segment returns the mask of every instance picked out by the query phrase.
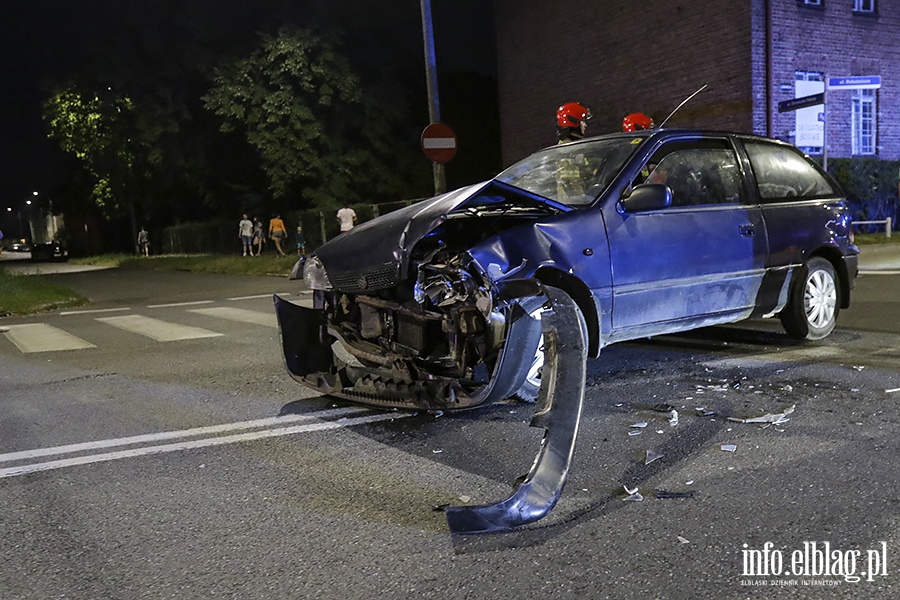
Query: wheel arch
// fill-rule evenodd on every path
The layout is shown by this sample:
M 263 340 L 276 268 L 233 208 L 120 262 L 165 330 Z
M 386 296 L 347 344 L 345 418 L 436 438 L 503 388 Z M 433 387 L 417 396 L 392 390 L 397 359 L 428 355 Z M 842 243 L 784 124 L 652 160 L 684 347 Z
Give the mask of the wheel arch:
M 829 246 L 824 246 L 819 248 L 810 255 L 808 259 L 814 257 L 820 257 L 828 261 L 832 266 L 838 278 L 839 285 L 838 286 L 839 296 L 838 301 L 840 309 L 845 309 L 849 307 L 850 300 L 851 278 L 847 268 L 846 262 L 842 259 L 842 255 L 839 249 Z
M 599 317 L 593 297 L 589 289 L 580 279 L 562 271 L 551 267 L 542 267 L 536 271 L 535 276 L 540 282 L 563 290 L 575 301 L 583 315 L 588 332 L 588 344 L 587 353 L 590 358 L 598 356 L 600 349 L 600 334 Z

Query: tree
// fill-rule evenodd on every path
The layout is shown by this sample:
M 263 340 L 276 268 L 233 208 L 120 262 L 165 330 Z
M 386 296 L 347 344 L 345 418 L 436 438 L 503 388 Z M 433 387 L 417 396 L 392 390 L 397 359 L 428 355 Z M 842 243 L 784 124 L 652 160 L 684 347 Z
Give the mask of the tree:
M 414 164 L 410 157 L 410 146 L 399 143 L 401 123 L 390 112 L 375 88 L 364 91 L 346 59 L 339 54 L 335 43 L 306 29 L 284 27 L 274 36 L 262 35 L 261 45 L 248 56 L 217 69 L 212 89 L 204 96 L 205 106 L 223 119 L 222 132 L 239 132 L 257 152 L 272 195 L 281 202 L 301 198 L 301 207 L 330 209 L 342 204 L 408 195 Z

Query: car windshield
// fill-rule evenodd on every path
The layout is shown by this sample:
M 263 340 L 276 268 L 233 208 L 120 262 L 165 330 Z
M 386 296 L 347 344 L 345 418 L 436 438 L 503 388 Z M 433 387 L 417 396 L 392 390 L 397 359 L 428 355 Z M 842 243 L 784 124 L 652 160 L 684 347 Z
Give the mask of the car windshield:
M 513 165 L 497 176 L 497 180 L 570 206 L 583 206 L 591 203 L 602 193 L 645 138 L 641 137 L 616 137 L 575 143 L 563 144 L 540 151 Z

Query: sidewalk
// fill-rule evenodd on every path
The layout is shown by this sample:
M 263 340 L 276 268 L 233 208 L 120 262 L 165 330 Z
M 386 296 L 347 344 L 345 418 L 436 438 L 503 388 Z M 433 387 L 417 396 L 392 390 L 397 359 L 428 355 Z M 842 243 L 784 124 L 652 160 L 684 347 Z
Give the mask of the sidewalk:
M 891 270 L 896 270 L 900 271 L 900 243 L 891 243 L 889 244 L 882 244 L 866 245 L 860 246 L 859 265 L 860 272 L 871 272 Z

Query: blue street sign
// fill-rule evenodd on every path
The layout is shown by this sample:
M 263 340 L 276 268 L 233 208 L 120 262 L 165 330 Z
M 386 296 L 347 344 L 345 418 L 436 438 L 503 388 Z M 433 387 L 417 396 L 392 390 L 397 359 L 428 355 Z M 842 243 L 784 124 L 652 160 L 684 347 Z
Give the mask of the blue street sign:
M 827 83 L 827 89 L 876 89 L 881 88 L 882 80 L 881 76 L 845 76 L 841 77 L 829 77 Z
M 811 95 L 784 101 L 778 103 L 778 109 L 780 113 L 792 111 L 813 106 L 819 105 L 824 103 L 824 92 Z

